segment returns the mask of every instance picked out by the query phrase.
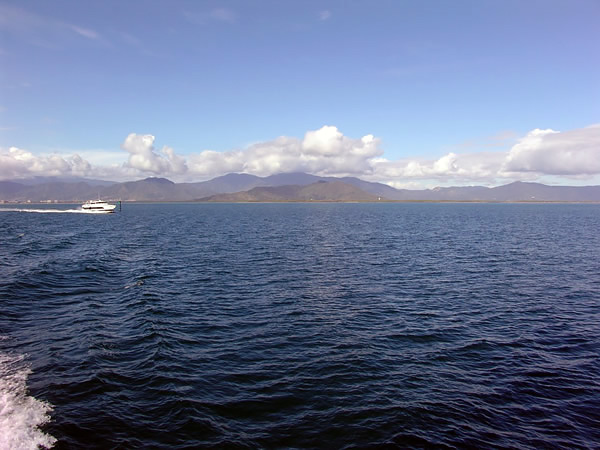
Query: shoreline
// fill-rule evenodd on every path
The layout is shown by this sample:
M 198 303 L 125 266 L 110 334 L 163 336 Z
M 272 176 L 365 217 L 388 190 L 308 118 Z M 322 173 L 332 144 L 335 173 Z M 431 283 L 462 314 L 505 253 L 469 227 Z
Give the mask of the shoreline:
M 292 204 L 296 203 L 311 204 L 398 204 L 408 203 L 457 204 L 578 204 L 599 205 L 600 201 L 578 201 L 556 200 L 512 200 L 508 201 L 478 200 L 386 200 L 376 201 L 346 200 L 278 200 L 270 201 L 214 201 L 192 200 L 107 200 L 107 202 L 118 202 L 130 204 Z M 59 201 L 50 203 L 40 201 L 22 202 L 10 201 L 0 202 L 0 208 L 4 206 L 8 207 L 17 206 L 44 206 L 67 205 L 80 205 L 83 201 Z

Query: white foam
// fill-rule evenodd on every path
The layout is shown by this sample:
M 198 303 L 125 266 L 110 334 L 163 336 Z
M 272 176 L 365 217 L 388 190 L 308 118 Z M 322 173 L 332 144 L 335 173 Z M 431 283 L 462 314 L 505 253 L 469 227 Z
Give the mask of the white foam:
M 50 420 L 49 412 L 52 411 L 52 406 L 46 402 L 41 401 L 27 394 L 27 379 L 31 371 L 24 361 L 24 355 L 16 356 L 0 353 L 0 450 L 13 450 L 47 448 L 51 448 L 57 440 L 53 437 L 41 431 L 39 427 Z
M 0 213 L 1 211 L 12 212 L 18 212 L 41 213 L 81 213 L 85 214 L 96 213 L 95 211 L 89 211 L 81 209 L 68 209 L 64 210 L 58 209 L 43 209 L 21 208 L 0 208 Z

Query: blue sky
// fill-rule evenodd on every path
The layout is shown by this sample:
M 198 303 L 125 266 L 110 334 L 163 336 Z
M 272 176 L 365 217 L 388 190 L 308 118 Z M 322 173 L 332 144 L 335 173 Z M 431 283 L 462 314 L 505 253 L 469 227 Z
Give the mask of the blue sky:
M 565 184 L 598 184 L 600 167 L 600 4 L 597 0 L 357 1 L 45 1 L 0 2 L 0 165 L 0 178 L 66 174 L 130 180 L 151 175 L 194 181 L 233 171 L 265 175 L 279 171 L 305 170 L 320 174 L 354 175 L 403 187 L 454 184 L 498 184 L 519 179 Z

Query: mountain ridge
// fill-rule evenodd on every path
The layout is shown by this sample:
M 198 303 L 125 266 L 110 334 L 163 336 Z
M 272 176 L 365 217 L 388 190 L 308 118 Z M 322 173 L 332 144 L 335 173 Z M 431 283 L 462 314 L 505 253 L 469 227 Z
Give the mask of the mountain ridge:
M 339 180 L 331 181 L 320 180 L 315 183 L 303 185 L 262 186 L 253 188 L 247 191 L 225 194 L 218 194 L 197 200 L 200 202 L 304 202 L 308 201 L 325 202 L 373 202 L 381 199 L 358 188 L 352 185 Z
M 473 186 L 458 186 L 419 190 L 399 189 L 380 183 L 366 181 L 355 177 L 324 177 L 298 172 L 276 174 L 264 177 L 247 174 L 232 173 L 201 182 L 189 183 L 175 183 L 165 178 L 151 177 L 139 180 L 105 185 L 76 179 L 71 182 L 59 179 L 36 184 L 25 184 L 16 180 L 0 181 L 0 202 L 43 202 L 47 201 L 64 202 L 79 202 L 99 197 L 108 200 L 139 201 L 196 201 L 224 194 L 237 194 L 238 201 L 245 196 L 240 194 L 256 188 L 274 188 L 284 186 L 297 186 L 304 187 L 318 183 L 342 183 L 355 189 L 345 188 L 345 193 L 335 192 L 320 193 L 324 201 L 381 201 L 431 201 L 534 202 L 600 202 L 600 186 L 552 186 L 539 183 L 518 181 L 495 187 Z M 261 190 L 246 194 L 246 198 L 263 197 L 274 194 L 276 201 L 298 201 L 299 189 L 288 189 L 289 198 L 277 191 Z M 326 189 L 321 186 L 312 189 Z

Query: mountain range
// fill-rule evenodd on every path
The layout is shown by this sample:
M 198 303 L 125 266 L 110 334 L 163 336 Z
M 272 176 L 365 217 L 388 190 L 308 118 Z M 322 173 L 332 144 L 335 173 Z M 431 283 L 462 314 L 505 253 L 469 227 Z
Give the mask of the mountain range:
M 194 183 L 176 183 L 164 178 L 148 178 L 137 181 L 118 183 L 97 180 L 77 179 L 63 179 L 48 177 L 40 179 L 0 181 L 0 201 L 11 202 L 39 201 L 80 202 L 94 198 L 129 201 L 196 201 L 229 202 L 344 201 L 493 201 L 501 202 L 524 201 L 591 202 L 600 202 L 600 186 L 550 186 L 538 183 L 518 182 L 491 188 L 479 186 L 454 187 L 419 190 L 396 189 L 384 184 L 365 181 L 355 177 L 321 177 L 304 173 L 289 173 L 260 177 L 252 175 L 232 173 L 206 181 Z

